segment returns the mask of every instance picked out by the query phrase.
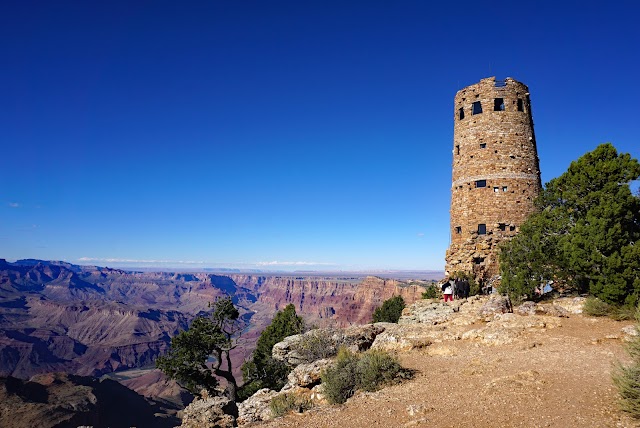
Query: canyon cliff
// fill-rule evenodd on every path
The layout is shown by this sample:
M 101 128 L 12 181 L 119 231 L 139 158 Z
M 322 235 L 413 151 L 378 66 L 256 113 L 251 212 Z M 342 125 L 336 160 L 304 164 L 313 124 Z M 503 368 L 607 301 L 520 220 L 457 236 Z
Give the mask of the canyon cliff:
M 386 299 L 400 294 L 408 304 L 420 298 L 423 287 L 396 280 L 373 277 L 344 276 L 244 275 L 240 274 L 222 275 L 207 273 L 136 272 L 93 266 L 78 266 L 63 262 L 24 260 L 10 263 L 0 259 L 0 375 L 27 378 L 40 373 L 65 372 L 81 375 L 97 376 L 129 369 L 152 366 L 154 359 L 165 352 L 172 336 L 185 329 L 193 318 L 210 310 L 209 303 L 224 295 L 230 295 L 247 325 L 232 359 L 236 368 L 250 355 L 256 339 L 277 310 L 294 303 L 297 313 L 304 317 L 308 324 L 320 326 L 345 326 L 369 322 L 374 309 Z

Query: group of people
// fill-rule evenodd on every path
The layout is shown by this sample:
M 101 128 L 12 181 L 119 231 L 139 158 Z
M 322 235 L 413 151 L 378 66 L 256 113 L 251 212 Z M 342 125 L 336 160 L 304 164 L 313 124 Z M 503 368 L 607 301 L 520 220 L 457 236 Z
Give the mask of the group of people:
M 470 283 L 466 278 L 462 279 L 457 277 L 446 282 L 442 286 L 442 290 L 444 302 L 453 301 L 455 297 L 455 299 L 460 299 L 469 297 L 470 289 Z

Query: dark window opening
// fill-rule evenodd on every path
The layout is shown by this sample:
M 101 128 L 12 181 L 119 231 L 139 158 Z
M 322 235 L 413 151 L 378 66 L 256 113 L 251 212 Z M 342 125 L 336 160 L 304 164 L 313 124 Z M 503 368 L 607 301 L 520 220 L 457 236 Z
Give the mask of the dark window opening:
M 479 235 L 483 235 L 486 234 L 486 224 L 478 224 L 478 228 L 477 232 Z
M 497 193 L 499 192 L 499 187 L 493 187 L 494 192 Z
M 486 187 L 486 180 L 476 180 L 475 185 L 476 183 L 476 188 L 481 188 Z
M 507 186 L 503 186 L 502 189 L 503 192 L 507 192 Z
M 506 231 L 506 224 L 504 223 L 499 223 L 499 230 L 502 231 Z
M 480 148 L 482 149 L 486 148 L 486 143 L 480 143 Z
M 455 154 L 458 155 L 460 154 L 460 147 L 461 146 L 457 145 L 455 147 Z
M 459 110 L 459 118 L 460 120 L 464 119 L 464 108 L 461 107 Z
M 502 98 L 495 98 L 494 101 L 494 111 L 504 111 L 505 109 L 504 99 Z
M 472 115 L 482 114 L 482 109 L 481 102 L 479 101 L 477 101 L 472 104 Z
M 523 112 L 524 110 L 523 100 L 518 98 L 517 101 L 517 111 L 519 111 Z
M 516 227 L 513 225 L 512 224 L 509 228 L 510 231 L 515 231 Z
M 480 257 L 474 257 L 473 259 L 473 263 L 477 265 L 478 265 L 484 262 L 484 258 Z
M 455 228 L 455 232 L 458 234 L 462 233 L 461 232 L 461 226 L 456 226 Z

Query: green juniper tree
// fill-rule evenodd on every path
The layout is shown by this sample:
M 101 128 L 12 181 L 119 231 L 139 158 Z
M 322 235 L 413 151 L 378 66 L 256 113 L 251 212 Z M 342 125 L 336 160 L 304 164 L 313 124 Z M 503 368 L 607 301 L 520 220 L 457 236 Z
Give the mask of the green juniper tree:
M 242 369 L 244 383 L 239 394 L 241 400 L 247 398 L 261 388 L 266 388 L 277 390 L 282 388 L 291 369 L 283 362 L 276 360 L 272 357 L 272 349 L 275 344 L 281 341 L 286 337 L 304 332 L 305 324 L 301 317 L 296 315 L 295 306 L 289 303 L 282 311 L 277 312 L 269 326 L 261 333 L 251 358 L 243 364 Z
M 567 172 L 549 182 L 536 201 L 537 212 L 530 216 L 522 226 L 518 235 L 503 245 L 500 257 L 502 280 L 501 291 L 509 293 L 514 300 L 535 296 L 535 289 L 545 280 L 553 280 L 562 288 L 583 293 L 588 292 L 607 303 L 633 306 L 637 304 L 640 296 L 640 198 L 631 192 L 629 183 L 640 178 L 640 164 L 628 154 L 619 154 L 610 143 L 600 145 L 571 164 Z
M 373 314 L 373 322 L 386 322 L 397 323 L 402 313 L 402 311 L 405 307 L 405 303 L 402 296 L 395 296 L 383 302 L 382 306 L 376 308 Z
M 216 300 L 213 306 L 213 312 L 207 317 L 198 316 L 193 321 L 188 330 L 182 332 L 172 338 L 170 348 L 167 354 L 156 359 L 156 366 L 166 374 L 169 378 L 174 379 L 195 395 L 199 395 L 203 388 L 213 395 L 218 384 L 216 376 L 223 378 L 227 381 L 227 394 L 233 400 L 237 400 L 237 384 L 232 371 L 230 352 L 236 345 L 235 335 L 241 330 L 238 311 L 234 306 L 230 297 Z M 211 358 L 213 363 L 208 363 Z

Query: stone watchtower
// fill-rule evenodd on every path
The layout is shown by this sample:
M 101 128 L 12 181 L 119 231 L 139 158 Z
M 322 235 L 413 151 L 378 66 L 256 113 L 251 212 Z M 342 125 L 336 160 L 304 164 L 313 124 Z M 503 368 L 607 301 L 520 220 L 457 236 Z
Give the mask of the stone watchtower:
M 491 76 L 457 92 L 455 97 L 452 190 L 450 217 L 451 242 L 446 254 L 446 276 L 458 271 L 472 272 L 477 279 L 485 280 L 499 273 L 498 244 L 516 234 L 520 225 L 534 209 L 533 201 L 542 189 L 528 86 L 510 78 L 500 81 Z

